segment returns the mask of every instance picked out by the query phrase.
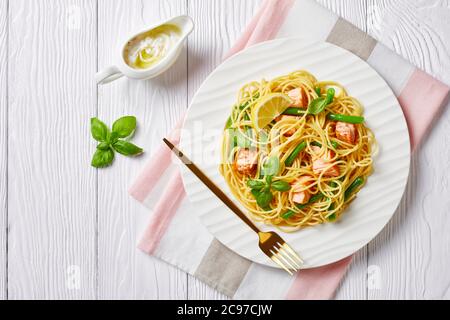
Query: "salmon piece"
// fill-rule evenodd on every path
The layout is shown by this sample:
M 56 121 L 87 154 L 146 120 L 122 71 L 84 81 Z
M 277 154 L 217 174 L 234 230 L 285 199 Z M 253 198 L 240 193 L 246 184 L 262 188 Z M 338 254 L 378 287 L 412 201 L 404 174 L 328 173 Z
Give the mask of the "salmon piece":
M 309 176 L 303 176 L 295 180 L 291 186 L 293 191 L 292 194 L 292 201 L 295 203 L 299 204 L 303 204 L 307 203 L 310 199 L 311 195 L 309 191 L 310 190 L 303 190 L 313 181 L 313 177 Z
M 337 139 L 346 142 L 350 144 L 355 144 L 356 140 L 357 131 L 355 125 L 353 124 L 341 122 L 337 122 L 335 130 Z
M 290 90 L 287 94 L 293 101 L 292 105 L 291 106 L 295 107 L 304 108 L 308 106 L 308 98 L 305 91 L 304 90 L 300 88 L 295 88 L 297 89 Z
M 242 149 L 239 149 L 236 155 L 234 164 L 234 169 L 238 172 L 244 175 L 251 175 L 257 169 L 258 159 L 258 152 L 255 150 L 248 149 L 244 148 L 240 148 Z
M 290 137 L 295 134 L 297 130 L 296 128 L 292 128 L 284 133 L 284 136 L 289 137 Z M 288 119 L 292 119 L 295 116 L 284 115 L 280 115 L 282 116 L 278 116 L 275 120 L 278 121 L 276 122 Z M 299 117 L 295 117 L 295 118 L 295 119 L 299 119 Z
M 320 154 L 321 148 L 320 148 L 316 146 L 312 146 L 313 151 L 317 154 L 316 155 L 312 157 L 315 158 L 313 161 L 313 171 L 316 175 L 320 175 L 324 171 L 323 176 L 326 177 L 336 177 L 340 175 L 339 169 L 337 165 L 334 165 L 330 167 L 331 161 L 331 159 L 335 157 L 335 153 L 331 150 L 328 150 L 326 154 L 318 159 L 317 157 L 318 154 Z M 329 168 L 327 169 L 328 166 Z

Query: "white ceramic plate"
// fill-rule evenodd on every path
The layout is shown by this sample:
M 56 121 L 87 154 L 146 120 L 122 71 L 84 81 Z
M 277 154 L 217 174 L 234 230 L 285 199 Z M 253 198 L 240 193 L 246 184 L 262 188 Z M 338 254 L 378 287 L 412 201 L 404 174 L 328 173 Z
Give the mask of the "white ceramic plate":
M 377 235 L 392 217 L 400 201 L 407 182 L 410 163 L 410 144 L 406 122 L 401 108 L 395 96 L 384 80 L 364 61 L 346 50 L 325 42 L 314 42 L 300 38 L 290 38 L 270 41 L 251 47 L 227 60 L 214 71 L 202 85 L 193 99 L 184 126 L 180 147 L 209 177 L 237 203 L 219 172 L 221 139 L 225 123 L 236 100 L 238 91 L 241 86 L 253 80 L 269 79 L 301 69 L 308 70 L 320 80 L 332 80 L 342 83 L 350 94 L 360 100 L 365 108 L 364 114 L 368 126 L 373 130 L 380 147 L 379 154 L 375 157 L 374 166 L 375 171 L 357 197 L 338 222 L 304 229 L 293 233 L 279 233 L 305 260 L 305 268 L 317 267 L 337 261 L 357 251 Z M 186 190 L 191 201 L 196 207 L 198 216 L 209 232 L 230 249 L 255 262 L 273 266 L 277 266 L 261 252 L 257 244 L 257 235 L 242 222 L 201 183 L 192 173 L 182 166 L 182 176 Z M 263 230 L 274 229 L 258 223 Z

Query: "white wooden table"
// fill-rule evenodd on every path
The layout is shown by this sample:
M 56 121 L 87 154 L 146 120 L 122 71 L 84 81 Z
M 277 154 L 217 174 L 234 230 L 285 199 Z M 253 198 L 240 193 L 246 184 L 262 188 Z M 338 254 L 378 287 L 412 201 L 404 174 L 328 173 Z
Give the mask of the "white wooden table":
M 166 132 L 172 127 L 205 77 L 220 63 L 222 56 L 237 38 L 260 4 L 260 0 L 74 0 L 61 1 L 41 0 L 0 0 L 0 299 L 211 299 L 223 297 L 192 277 L 136 250 L 136 241 L 148 217 L 147 212 L 127 195 L 127 188 Z M 358 253 L 337 294 L 338 299 L 413 299 L 450 298 L 450 134 L 450 109 L 446 108 L 422 147 L 413 156 L 410 181 L 404 198 L 392 221 L 375 240 Z M 323 4 L 343 16 L 431 74 L 450 85 L 450 0 L 319 0 Z M 178 63 L 160 78 L 144 82 L 120 80 L 110 85 L 97 87 L 94 81 L 94 72 L 112 62 L 116 39 L 134 29 L 167 17 L 185 13 L 191 15 L 197 24 Z M 108 123 L 125 114 L 137 115 L 140 127 L 134 140 L 147 151 L 139 160 L 117 156 L 113 167 L 97 171 L 89 165 L 95 146 L 89 132 L 89 118 L 96 116 Z

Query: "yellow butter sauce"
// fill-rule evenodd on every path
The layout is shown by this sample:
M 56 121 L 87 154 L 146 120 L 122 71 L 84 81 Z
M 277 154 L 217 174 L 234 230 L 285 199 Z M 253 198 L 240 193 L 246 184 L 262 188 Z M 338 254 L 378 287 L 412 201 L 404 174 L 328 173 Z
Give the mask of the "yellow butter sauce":
M 146 69 L 156 64 L 166 56 L 175 45 L 180 38 L 181 34 L 181 30 L 176 26 L 172 24 L 164 24 L 141 34 L 129 41 L 124 51 L 124 57 L 127 64 L 131 67 L 137 69 Z

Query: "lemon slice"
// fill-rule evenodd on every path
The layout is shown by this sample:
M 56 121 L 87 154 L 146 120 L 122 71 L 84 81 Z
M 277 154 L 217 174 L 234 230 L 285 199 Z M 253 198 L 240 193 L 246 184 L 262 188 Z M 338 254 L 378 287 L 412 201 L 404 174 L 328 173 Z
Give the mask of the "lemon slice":
M 280 93 L 271 93 L 271 94 L 264 96 L 254 107 L 252 111 L 252 116 L 254 128 L 259 131 L 268 125 L 275 118 L 280 115 L 292 104 L 292 100 L 286 94 Z

